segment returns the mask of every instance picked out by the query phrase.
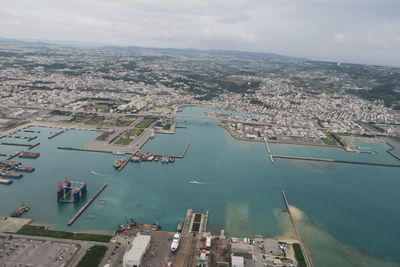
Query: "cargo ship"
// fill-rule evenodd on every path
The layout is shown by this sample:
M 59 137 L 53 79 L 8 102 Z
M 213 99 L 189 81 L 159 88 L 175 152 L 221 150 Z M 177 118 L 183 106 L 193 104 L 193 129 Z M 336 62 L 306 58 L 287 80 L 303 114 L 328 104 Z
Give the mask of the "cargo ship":
M 38 158 L 40 155 L 40 153 L 28 152 L 21 152 L 19 155 L 20 158 Z
M 0 177 L 5 178 L 19 179 L 23 177 L 23 175 L 18 173 L 0 173 Z
M 118 169 L 119 168 L 123 166 L 126 162 L 128 160 L 122 159 L 120 159 L 116 161 L 115 160 L 113 164 L 114 168 Z
M 18 172 L 33 172 L 35 169 L 36 168 L 30 167 L 18 166 L 20 167 L 15 167 L 14 170 Z
M 26 204 L 22 203 L 11 215 L 11 217 L 19 217 L 24 213 L 29 211 L 31 209 L 28 207 L 24 205 Z

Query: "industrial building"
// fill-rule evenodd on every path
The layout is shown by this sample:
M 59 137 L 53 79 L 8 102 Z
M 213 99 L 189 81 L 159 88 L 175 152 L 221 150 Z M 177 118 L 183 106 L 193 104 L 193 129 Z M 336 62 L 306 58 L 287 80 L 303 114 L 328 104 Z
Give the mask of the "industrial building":
M 233 256 L 232 254 L 231 261 L 231 266 L 234 267 L 244 267 L 244 258 L 239 256 Z
M 152 236 L 146 235 L 142 235 L 138 234 L 134 239 L 130 247 L 126 252 L 123 257 L 123 266 L 126 267 L 140 267 L 144 256 L 150 245 L 151 237 Z

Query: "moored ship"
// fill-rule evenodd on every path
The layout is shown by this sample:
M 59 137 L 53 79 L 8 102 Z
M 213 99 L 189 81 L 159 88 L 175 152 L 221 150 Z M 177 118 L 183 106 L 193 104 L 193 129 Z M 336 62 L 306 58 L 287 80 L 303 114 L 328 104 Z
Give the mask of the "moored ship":
M 179 246 L 180 239 L 180 235 L 179 233 L 175 233 L 175 234 L 172 241 L 171 246 L 171 252 L 176 252 Z
M 0 177 L 5 178 L 19 179 L 23 177 L 23 174 L 17 173 L 0 173 Z
M 28 152 L 21 152 L 19 155 L 20 158 L 38 158 L 40 155 L 40 153 Z
M 30 167 L 18 166 L 20 167 L 15 167 L 14 170 L 18 172 L 33 172 L 35 169 L 36 168 Z
M 11 214 L 11 217 L 19 217 L 24 213 L 29 211 L 31 209 L 28 207 L 23 203 Z
M 126 162 L 128 160 L 122 159 L 120 159 L 116 161 L 115 160 L 113 164 L 114 168 L 118 169 L 119 168 L 123 166 Z

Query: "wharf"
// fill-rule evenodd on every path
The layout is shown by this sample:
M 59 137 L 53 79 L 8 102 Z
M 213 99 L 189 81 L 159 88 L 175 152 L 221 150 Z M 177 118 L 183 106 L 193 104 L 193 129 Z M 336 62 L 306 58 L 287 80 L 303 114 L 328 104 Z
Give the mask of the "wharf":
M 264 140 L 269 156 L 269 157 L 271 161 L 271 163 L 274 163 L 273 154 L 272 156 L 271 151 L 268 143 L 266 139 Z
M 0 145 L 5 145 L 16 146 L 20 146 L 29 147 L 32 145 L 28 144 L 15 143 L 9 142 L 1 142 Z
M 197 213 L 192 210 L 194 209 L 188 209 L 185 216 L 184 223 L 183 221 L 182 233 L 197 233 L 201 234 L 206 232 L 207 228 L 208 220 L 208 210 L 204 213 Z
M 295 233 L 300 245 L 303 252 L 304 258 L 308 267 L 312 267 L 313 266 L 312 263 L 310 256 L 309 256 L 307 251 L 301 240 L 301 238 L 297 229 L 294 218 L 293 217 L 290 210 L 289 203 L 288 201 L 284 190 L 282 190 L 282 196 L 284 200 L 286 208 L 293 226 Z
M 34 144 L 29 147 L 28 146 L 28 150 L 29 150 L 41 144 L 39 143 L 41 142 Z
M 22 152 L 17 152 L 13 154 L 9 155 L 6 156 L 8 156 L 7 160 L 10 160 L 16 157 L 21 153 L 23 152 L 21 151 Z
M 117 169 L 118 171 L 122 171 L 124 168 L 131 160 L 135 154 L 136 153 L 132 153 L 125 162 L 122 166 Z
M 365 162 L 356 161 L 338 160 L 334 159 L 316 158 L 304 157 L 294 156 L 276 155 L 272 155 L 273 158 L 294 159 L 297 160 L 319 161 L 323 162 L 338 163 L 345 163 L 352 164 L 369 165 L 375 166 L 392 167 L 400 167 L 400 164 L 389 164 L 385 163 Z
M 64 130 L 57 132 L 48 137 L 49 140 L 54 138 L 58 136 L 59 135 L 60 135 L 66 131 Z
M 94 152 L 111 153 L 112 153 L 112 151 L 96 149 L 88 149 L 82 148 L 66 147 L 57 147 L 57 149 L 64 150 L 79 151 Z
M 99 190 L 84 204 L 72 218 L 68 221 L 67 225 L 69 226 L 73 224 L 80 216 L 91 204 L 97 197 L 108 185 L 109 184 L 103 184 Z

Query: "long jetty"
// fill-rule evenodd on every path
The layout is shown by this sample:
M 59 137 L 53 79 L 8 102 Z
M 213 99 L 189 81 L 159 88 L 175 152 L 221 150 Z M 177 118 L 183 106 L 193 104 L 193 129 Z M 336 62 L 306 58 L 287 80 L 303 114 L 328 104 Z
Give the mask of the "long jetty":
M 3 145 L 18 146 L 30 147 L 32 145 L 30 144 L 15 143 L 9 142 L 3 142 L 1 143 L 0 144 Z
M 39 143 L 41 142 L 34 144 L 29 147 L 28 146 L 28 150 L 29 150 L 41 144 Z
M 271 151 L 268 143 L 266 139 L 264 140 L 269 156 L 269 157 L 271 161 L 271 163 L 274 163 L 273 154 L 272 156 Z
M 175 158 L 183 158 L 184 158 L 189 148 L 191 143 L 190 144 L 190 140 L 186 145 L 186 146 L 183 153 L 182 152 L 182 156 L 180 157 L 179 156 Z
M 69 147 L 57 147 L 57 149 L 64 150 L 79 151 L 94 152 L 111 153 L 113 152 L 111 151 L 102 150 L 90 149 L 79 148 Z
M 291 213 L 288 201 L 284 190 L 282 190 L 282 196 L 284 200 L 285 204 L 286 207 L 291 221 L 297 238 L 302 249 L 305 261 L 306 261 L 307 267 L 311 267 L 313 266 L 312 263 L 310 256 L 309 256 L 305 247 L 302 241 L 299 233 L 294 219 Z
M 338 163 L 345 163 L 352 164 L 369 165 L 375 166 L 392 167 L 400 167 L 400 164 L 392 164 L 384 163 L 368 162 L 352 161 L 344 160 L 330 159 L 320 158 L 316 158 L 304 157 L 294 156 L 276 155 L 272 155 L 273 158 L 294 159 L 297 160 L 319 161 L 321 162 Z
M 64 130 L 57 132 L 48 137 L 48 139 L 54 139 L 52 138 L 56 137 L 61 134 L 65 132 L 65 130 Z
M 124 162 L 125 163 L 116 170 L 121 171 L 125 168 L 125 167 L 131 160 L 135 154 L 136 153 L 131 153 L 127 160 Z
M 108 185 L 109 184 L 103 184 L 99 190 L 84 204 L 72 218 L 68 221 L 67 225 L 69 226 L 73 224 L 80 216 L 91 204 L 97 197 Z

